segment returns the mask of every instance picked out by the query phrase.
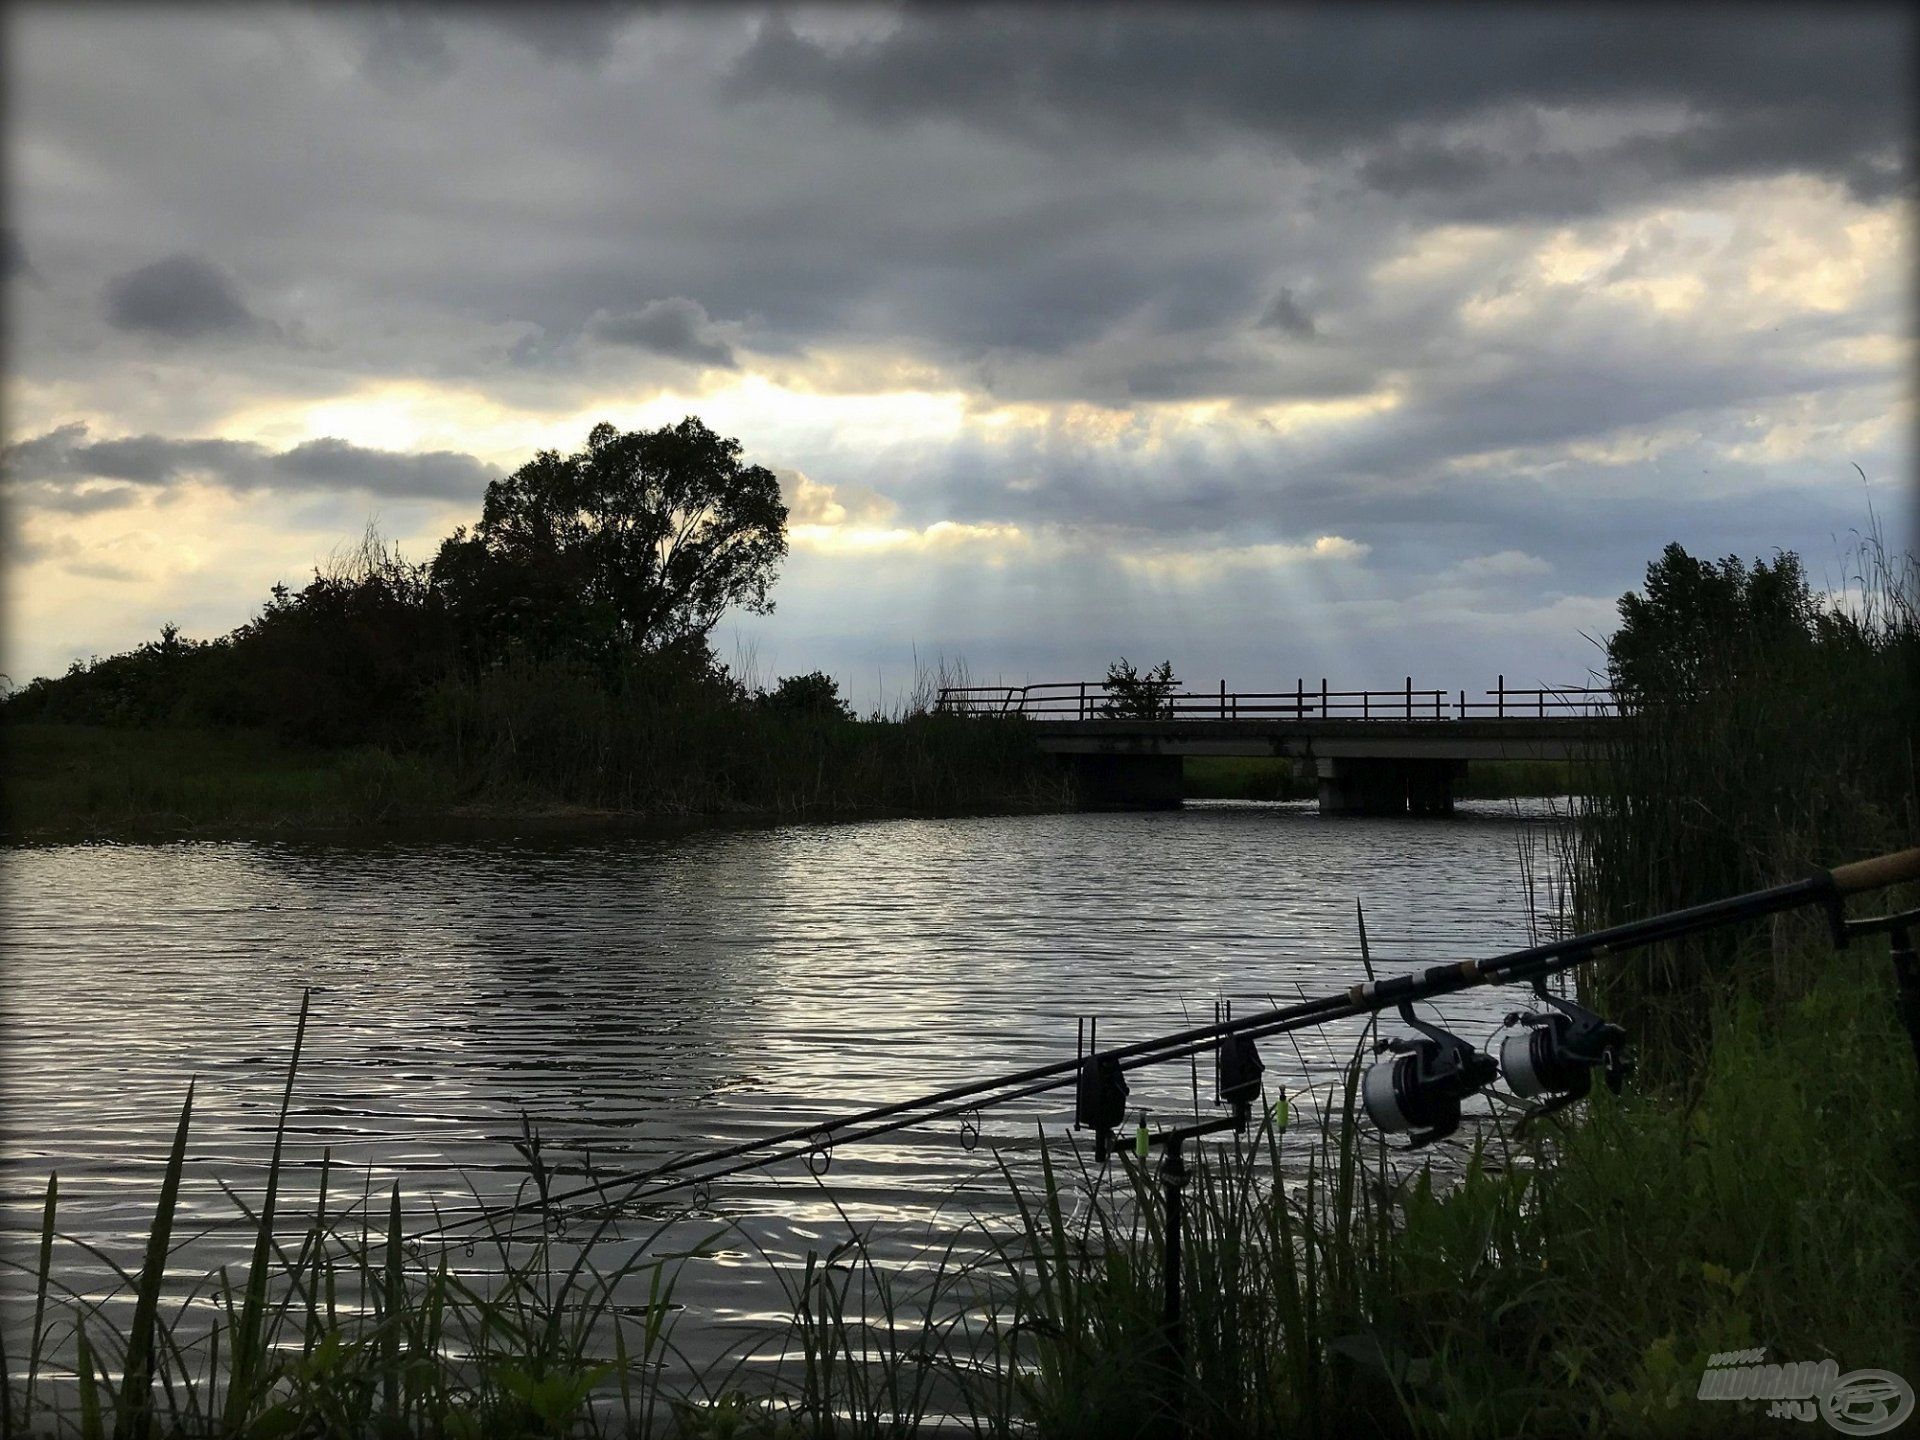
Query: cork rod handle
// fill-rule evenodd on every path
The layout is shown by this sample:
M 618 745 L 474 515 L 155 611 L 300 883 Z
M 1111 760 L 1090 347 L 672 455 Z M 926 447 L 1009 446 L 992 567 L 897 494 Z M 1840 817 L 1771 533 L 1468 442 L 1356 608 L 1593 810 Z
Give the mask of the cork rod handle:
M 1834 885 L 1843 895 L 1883 888 L 1906 881 L 1920 879 L 1920 847 L 1915 847 L 1836 867 L 1830 873 Z

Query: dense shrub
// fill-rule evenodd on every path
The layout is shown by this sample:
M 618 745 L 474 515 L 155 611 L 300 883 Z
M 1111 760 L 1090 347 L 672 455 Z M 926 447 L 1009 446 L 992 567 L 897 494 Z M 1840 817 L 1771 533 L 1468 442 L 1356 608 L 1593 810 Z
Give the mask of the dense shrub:
M 1796 557 L 1784 552 L 1773 565 L 1699 561 L 1673 545 L 1648 570 L 1644 593 L 1621 598 L 1622 625 L 1608 647 L 1613 679 L 1623 698 L 1626 722 L 1584 805 L 1578 836 L 1585 852 L 1575 896 L 1583 925 L 1602 925 L 1790 881 L 1819 868 L 1911 843 L 1920 827 L 1920 625 L 1920 579 L 1912 555 L 1895 558 L 1871 535 L 1861 548 L 1845 594 L 1834 601 L 1813 592 Z M 1786 1003 L 1806 993 L 1817 976 L 1783 957 L 1821 951 L 1795 942 L 1823 922 L 1806 916 L 1780 920 L 1765 934 L 1738 927 L 1653 951 L 1605 971 L 1608 1000 L 1632 1028 L 1661 1037 L 1652 1053 L 1678 1057 L 1701 1052 L 1716 1001 L 1756 987 Z
M 762 697 L 763 704 L 773 711 L 790 714 L 821 716 L 852 719 L 852 710 L 841 696 L 837 682 L 823 672 L 816 671 L 806 674 L 786 677 Z
M 456 660 L 453 627 L 423 568 L 409 563 L 372 533 L 359 546 L 338 556 L 299 592 L 277 585 L 259 615 L 232 633 L 211 642 L 184 641 L 170 624 L 159 639 L 127 653 L 74 665 L 65 677 L 36 680 L 6 702 L 8 720 L 119 726 L 269 726 L 290 739 L 320 744 L 409 743 L 418 735 L 422 696 Z

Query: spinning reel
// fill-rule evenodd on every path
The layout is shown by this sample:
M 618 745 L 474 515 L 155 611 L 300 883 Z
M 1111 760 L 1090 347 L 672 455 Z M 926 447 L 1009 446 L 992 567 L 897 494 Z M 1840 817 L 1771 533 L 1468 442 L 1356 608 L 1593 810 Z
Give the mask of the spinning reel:
M 1516 1030 L 1502 1039 L 1499 1048 L 1499 1071 L 1514 1095 L 1525 1101 L 1551 1097 L 1527 1110 L 1523 1124 L 1560 1110 L 1591 1093 L 1593 1071 L 1600 1068 L 1609 1091 L 1618 1094 L 1634 1068 L 1624 1029 L 1574 1001 L 1549 994 L 1542 978 L 1533 981 L 1534 994 L 1551 1010 L 1509 1013 L 1503 1024 Z
M 1496 1062 L 1461 1037 L 1416 1018 L 1408 1001 L 1397 1007 L 1402 1021 L 1419 1033 L 1418 1038 L 1390 1038 L 1376 1042 L 1375 1053 L 1394 1052 L 1394 1058 L 1371 1065 L 1362 1080 L 1362 1099 L 1368 1116 L 1383 1133 L 1409 1132 L 1408 1149 L 1417 1149 L 1452 1134 L 1460 1125 L 1462 1099 L 1482 1089 L 1500 1073 Z

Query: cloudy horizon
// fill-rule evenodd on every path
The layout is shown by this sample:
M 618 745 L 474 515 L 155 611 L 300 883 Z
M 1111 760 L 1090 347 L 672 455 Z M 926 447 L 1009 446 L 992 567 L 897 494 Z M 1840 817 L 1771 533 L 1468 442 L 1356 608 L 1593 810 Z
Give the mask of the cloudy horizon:
M 1248 688 L 1326 674 L 1338 685 L 1580 683 L 1625 591 L 1669 540 L 1710 556 L 1799 550 L 1817 584 L 1844 585 L 1849 547 L 1874 513 L 1898 546 L 1913 545 L 1911 24 L 1900 9 L 1619 10 L 731 8 L 695 12 L 583 3 L 559 8 L 363 6 L 9 10 L 4 670 L 17 682 L 140 643 L 171 622 L 197 638 L 226 633 L 372 523 L 416 559 L 477 514 L 486 483 L 546 448 L 577 450 L 598 420 L 636 429 L 697 415 L 780 476 L 793 516 L 773 615 L 724 620 L 715 647 L 767 676 L 825 669 L 864 707 L 898 701 L 918 664 L 962 660 L 977 680 L 1091 678 L 1119 655 Z

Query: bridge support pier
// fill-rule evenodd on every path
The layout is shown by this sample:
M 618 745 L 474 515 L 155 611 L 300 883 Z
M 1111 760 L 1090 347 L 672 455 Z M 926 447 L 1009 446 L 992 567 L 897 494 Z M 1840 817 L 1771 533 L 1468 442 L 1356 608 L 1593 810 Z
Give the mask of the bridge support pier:
M 1450 760 L 1350 758 L 1323 758 L 1317 761 L 1320 809 L 1323 814 L 1414 815 L 1447 815 L 1453 811 L 1453 781 L 1465 771 L 1465 762 Z
M 1179 755 L 1071 754 L 1060 757 L 1072 773 L 1081 805 L 1091 808 L 1110 809 L 1152 809 L 1179 808 L 1183 797 L 1183 760 Z

